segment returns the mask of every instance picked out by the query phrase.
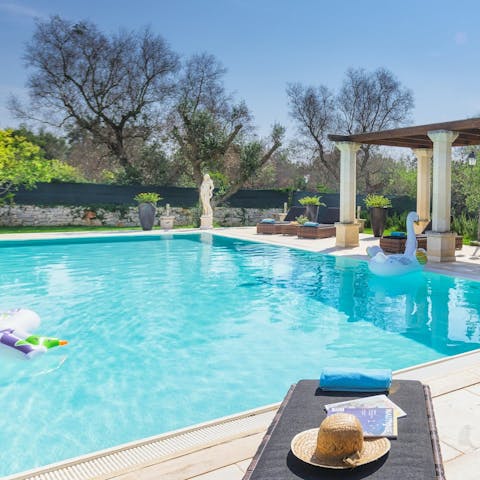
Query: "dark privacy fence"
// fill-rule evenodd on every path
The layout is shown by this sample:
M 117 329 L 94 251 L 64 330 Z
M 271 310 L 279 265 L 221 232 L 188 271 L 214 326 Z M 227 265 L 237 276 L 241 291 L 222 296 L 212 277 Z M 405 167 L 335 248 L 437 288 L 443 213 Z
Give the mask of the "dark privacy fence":
M 158 205 L 169 203 L 173 207 L 182 207 L 187 208 L 194 207 L 198 201 L 198 190 L 194 188 L 147 186 L 122 186 L 95 184 L 63 183 L 39 183 L 36 188 L 30 190 L 20 189 L 15 196 L 15 202 L 19 204 L 44 206 L 59 205 L 135 205 L 134 196 L 142 192 L 157 192 L 162 198 Z M 228 200 L 228 206 L 239 208 L 282 208 L 285 202 L 289 203 L 289 192 L 274 190 L 241 190 Z M 292 205 L 299 205 L 299 201 L 303 196 L 320 195 L 321 201 L 329 207 L 339 207 L 339 193 L 317 194 L 313 192 L 294 192 L 291 197 Z M 415 199 L 405 196 L 391 197 L 392 203 L 392 211 L 399 213 L 416 209 Z M 365 195 L 357 195 L 357 204 L 365 209 L 363 201 Z
M 321 215 L 323 210 L 327 211 L 327 207 L 335 207 L 338 208 L 340 204 L 339 193 L 323 193 L 319 194 L 314 192 L 302 192 L 298 191 L 293 193 L 293 205 L 299 205 L 299 200 L 306 196 L 321 196 L 320 201 L 324 203 L 326 207 L 320 207 L 319 212 L 319 218 Z M 416 208 L 416 199 L 408 196 L 387 196 L 391 199 L 392 207 L 389 211 L 389 214 L 395 213 L 399 214 L 406 211 L 414 211 Z M 362 210 L 366 210 L 364 203 L 365 194 L 358 194 L 356 197 L 356 205 L 362 207 Z
M 20 189 L 15 196 L 15 202 L 18 204 L 46 206 L 61 205 L 135 205 L 134 196 L 142 192 L 157 192 L 162 198 L 158 205 L 169 204 L 174 207 L 181 207 L 188 208 L 193 207 L 197 204 L 199 196 L 198 189 L 192 188 L 145 186 L 122 186 L 95 184 L 63 183 L 39 183 L 36 188 L 30 190 Z M 284 202 L 288 202 L 288 193 L 275 190 L 241 190 L 227 201 L 229 206 L 241 208 L 283 208 Z

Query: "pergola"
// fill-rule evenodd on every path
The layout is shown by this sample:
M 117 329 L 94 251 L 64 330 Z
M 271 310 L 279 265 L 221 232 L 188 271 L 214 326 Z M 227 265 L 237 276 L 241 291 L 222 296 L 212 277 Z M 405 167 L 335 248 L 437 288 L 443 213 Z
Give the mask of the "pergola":
M 417 173 L 417 212 L 420 218 L 420 225 L 425 226 L 430 220 L 430 199 L 432 199 L 431 210 L 432 230 L 427 233 L 427 251 L 429 260 L 438 262 L 455 261 L 455 233 L 450 231 L 451 202 L 451 168 L 452 146 L 480 145 L 480 117 L 472 119 L 462 120 L 350 135 L 329 135 L 328 138 L 334 142 L 341 153 L 340 166 L 340 220 L 336 225 L 336 245 L 342 247 L 359 246 L 359 232 L 358 225 L 355 221 L 356 175 L 356 154 L 362 144 L 368 144 L 411 148 L 418 160 Z

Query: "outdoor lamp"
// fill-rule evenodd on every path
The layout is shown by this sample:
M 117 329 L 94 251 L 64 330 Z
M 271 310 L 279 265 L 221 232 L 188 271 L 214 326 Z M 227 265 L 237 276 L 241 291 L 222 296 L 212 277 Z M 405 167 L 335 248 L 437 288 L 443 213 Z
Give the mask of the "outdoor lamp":
M 468 165 L 473 166 L 477 165 L 476 164 L 476 156 L 474 151 L 471 151 L 467 157 Z

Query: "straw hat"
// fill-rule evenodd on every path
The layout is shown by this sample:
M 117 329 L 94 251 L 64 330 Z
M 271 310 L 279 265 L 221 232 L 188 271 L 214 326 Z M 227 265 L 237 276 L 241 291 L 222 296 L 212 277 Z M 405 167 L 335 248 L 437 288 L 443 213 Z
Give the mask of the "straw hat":
M 326 418 L 318 428 L 307 430 L 296 435 L 291 442 L 291 449 L 294 455 L 306 463 L 327 468 L 342 469 L 353 468 L 377 460 L 388 452 L 390 448 L 390 441 L 386 438 L 370 438 L 364 439 L 361 423 L 353 414 L 337 413 Z

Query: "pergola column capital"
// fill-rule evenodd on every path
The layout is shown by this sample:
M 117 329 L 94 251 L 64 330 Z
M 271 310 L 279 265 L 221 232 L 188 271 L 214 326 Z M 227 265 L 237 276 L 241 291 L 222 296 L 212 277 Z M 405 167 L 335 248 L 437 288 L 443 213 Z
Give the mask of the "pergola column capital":
M 434 130 L 427 132 L 428 137 L 435 143 L 441 143 L 452 144 L 458 136 L 459 134 L 458 132 L 447 130 Z
M 433 149 L 429 148 L 413 148 L 412 151 L 416 158 L 420 160 L 426 159 L 428 160 L 432 158 L 433 154 Z
M 346 141 L 338 141 L 340 142 L 335 142 L 335 146 L 342 152 L 349 153 L 355 153 L 360 149 L 361 145 L 362 144 L 354 142 Z

